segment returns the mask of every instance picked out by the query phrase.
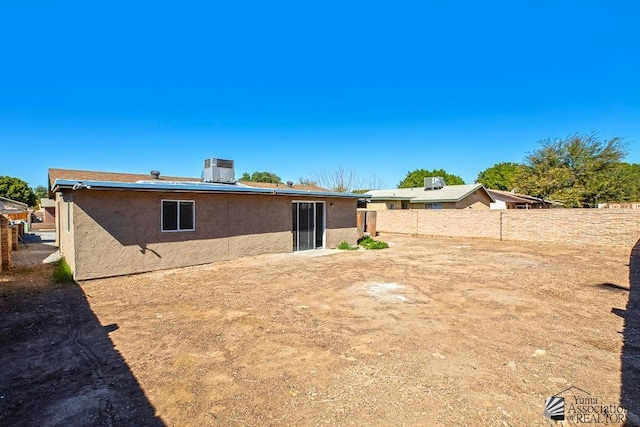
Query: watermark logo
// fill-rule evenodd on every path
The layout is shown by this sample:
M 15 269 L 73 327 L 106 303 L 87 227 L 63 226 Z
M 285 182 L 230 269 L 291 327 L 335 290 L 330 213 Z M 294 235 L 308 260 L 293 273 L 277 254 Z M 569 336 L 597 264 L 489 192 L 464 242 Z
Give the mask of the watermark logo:
M 606 404 L 586 391 L 577 387 L 573 386 L 545 399 L 544 416 L 554 421 L 568 421 L 578 424 L 621 424 L 627 422 L 627 411 L 620 406 L 611 404 Z M 572 390 L 573 390 L 573 395 L 560 396 Z
M 543 415 L 548 418 L 555 421 L 563 421 L 565 418 L 565 401 L 564 397 L 552 396 L 545 399 L 545 409 Z

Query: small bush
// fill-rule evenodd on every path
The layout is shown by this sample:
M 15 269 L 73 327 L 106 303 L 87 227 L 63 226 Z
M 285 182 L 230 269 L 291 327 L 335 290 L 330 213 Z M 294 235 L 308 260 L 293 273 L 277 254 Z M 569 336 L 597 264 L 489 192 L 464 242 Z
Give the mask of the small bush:
M 373 249 L 371 250 L 388 248 L 389 247 L 388 243 L 381 241 L 377 241 L 372 238 L 368 236 L 360 239 L 359 238 L 358 244 L 366 249 Z
M 338 249 L 343 250 L 358 250 L 358 247 L 356 246 L 351 246 L 348 242 L 344 241 L 343 241 L 338 245 Z
M 375 241 L 374 240 L 370 235 L 365 235 L 367 236 L 364 236 L 359 239 L 358 240 L 358 245 L 362 245 L 365 246 Z
M 73 274 L 69 266 L 64 257 L 57 263 L 54 273 L 54 281 L 57 283 L 66 283 L 73 282 Z
M 372 250 L 379 249 L 384 249 L 389 247 L 388 243 L 383 241 L 375 241 L 373 242 L 367 246 L 367 249 L 374 249 Z

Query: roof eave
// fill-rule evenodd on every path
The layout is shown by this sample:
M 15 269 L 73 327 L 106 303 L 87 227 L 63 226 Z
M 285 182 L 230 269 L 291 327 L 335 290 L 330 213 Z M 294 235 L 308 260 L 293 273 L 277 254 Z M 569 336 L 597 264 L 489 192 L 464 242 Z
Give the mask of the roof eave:
M 193 183 L 145 183 L 132 183 L 82 180 L 84 181 L 72 180 L 56 179 L 52 187 L 53 192 L 63 189 L 106 190 L 145 191 L 162 192 L 212 193 L 239 194 L 251 194 L 301 196 L 311 196 L 333 198 L 354 198 L 359 199 L 364 198 L 362 194 L 330 192 L 325 192 L 305 190 L 299 190 L 272 188 L 250 187 L 242 187 L 230 185 L 226 186 L 222 184 L 217 185 L 213 184 L 209 185 Z

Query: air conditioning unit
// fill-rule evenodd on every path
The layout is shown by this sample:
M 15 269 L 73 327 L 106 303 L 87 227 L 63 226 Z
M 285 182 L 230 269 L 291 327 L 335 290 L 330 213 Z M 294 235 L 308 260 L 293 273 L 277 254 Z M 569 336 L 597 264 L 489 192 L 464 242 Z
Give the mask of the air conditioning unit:
M 425 190 L 435 190 L 443 188 L 445 186 L 445 182 L 443 177 L 425 177 L 424 180 L 424 184 Z
M 209 158 L 204 161 L 203 182 L 226 183 L 235 183 L 234 163 L 233 160 L 228 160 L 213 158 Z

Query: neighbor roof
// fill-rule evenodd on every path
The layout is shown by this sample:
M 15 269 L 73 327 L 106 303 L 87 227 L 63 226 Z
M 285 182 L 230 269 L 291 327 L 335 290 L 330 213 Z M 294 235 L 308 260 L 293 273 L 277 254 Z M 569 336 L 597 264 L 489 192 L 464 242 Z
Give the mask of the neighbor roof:
M 90 190 L 124 190 L 147 191 L 182 192 L 207 192 L 249 194 L 273 194 L 301 196 L 310 195 L 321 197 L 362 198 L 361 194 L 342 193 L 334 192 L 314 186 L 295 185 L 291 187 L 285 184 L 260 183 L 243 181 L 236 184 L 206 183 L 197 178 L 173 177 L 160 177 L 160 179 L 153 179 L 151 175 L 102 172 L 75 170 L 49 169 L 49 183 L 51 191 L 56 191 L 64 188 Z
M 3 197 L 0 197 L 0 205 L 2 208 L 1 213 L 19 213 L 24 212 L 28 210 L 28 205 L 24 203 Z
M 531 204 L 538 203 L 542 203 L 545 201 L 542 199 L 527 195 L 505 191 L 500 190 L 486 189 L 496 200 L 506 201 L 504 202 L 521 203 Z
M 470 185 L 456 185 L 444 186 L 443 188 L 435 190 L 427 190 L 423 187 L 407 188 L 384 190 L 373 190 L 366 193 L 365 196 L 370 196 L 371 201 L 394 200 L 407 200 L 411 203 L 456 202 L 463 199 L 474 192 L 480 189 L 486 193 L 492 201 L 496 201 L 492 197 L 481 184 L 472 184 Z

